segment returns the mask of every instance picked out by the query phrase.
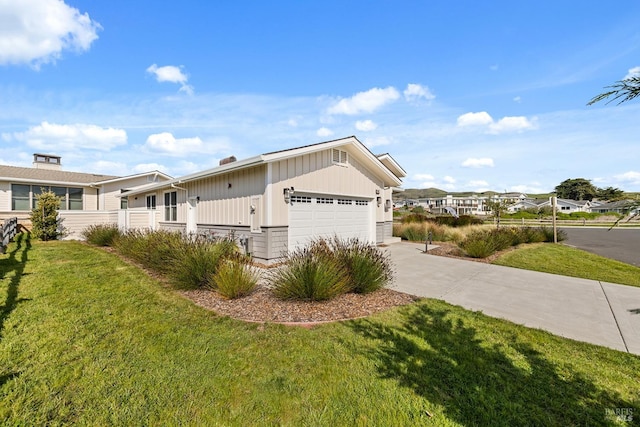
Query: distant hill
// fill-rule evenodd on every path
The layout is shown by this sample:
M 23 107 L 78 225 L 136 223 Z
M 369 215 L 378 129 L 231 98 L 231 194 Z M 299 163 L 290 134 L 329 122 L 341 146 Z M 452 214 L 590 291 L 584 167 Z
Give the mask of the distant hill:
M 466 197 L 474 195 L 488 197 L 500 193 L 495 191 L 477 192 L 468 191 L 464 192 L 450 192 L 436 188 L 428 188 L 424 189 L 406 189 L 395 197 L 399 200 L 412 199 L 435 198 L 445 197 L 447 195 L 451 195 L 455 197 Z M 551 193 L 535 194 L 526 193 L 528 197 L 538 199 L 550 198 Z

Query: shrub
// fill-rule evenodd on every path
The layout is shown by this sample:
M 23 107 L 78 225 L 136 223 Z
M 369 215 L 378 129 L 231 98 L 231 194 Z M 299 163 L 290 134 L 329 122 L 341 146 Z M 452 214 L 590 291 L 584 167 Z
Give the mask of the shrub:
M 58 211 L 61 202 L 61 198 L 55 195 L 52 191 L 41 189 L 41 193 L 36 195 L 36 205 L 31 212 L 30 219 L 32 226 L 31 232 L 34 237 L 45 241 L 56 239 L 64 234 L 64 230 L 62 226 L 62 220 L 58 216 Z
M 274 294 L 277 298 L 316 301 L 327 300 L 347 292 L 350 288 L 347 274 L 343 267 L 330 250 L 325 241 L 314 241 L 307 247 L 293 251 L 287 255 L 284 266 L 273 270 L 267 280 L 272 287 Z
M 422 223 L 428 220 L 429 218 L 428 216 L 422 213 L 411 213 L 406 215 L 401 219 L 402 223 Z
M 480 236 L 470 236 L 459 244 L 460 248 L 467 254 L 465 255 L 475 258 L 485 258 L 495 253 L 496 250 L 491 240 L 485 239 Z
M 436 216 L 434 221 L 438 224 L 442 225 L 446 225 L 452 227 L 461 227 L 471 225 L 479 225 L 484 223 L 483 220 L 473 216 L 467 215 L 461 215 L 457 218 L 452 216 Z
M 174 284 L 180 288 L 193 289 L 201 287 L 208 284 L 211 276 L 216 274 L 218 268 L 224 260 L 228 259 L 238 254 L 236 244 L 232 237 L 226 237 L 213 240 L 208 240 L 202 237 L 196 237 L 192 238 L 183 238 L 182 243 L 170 263 L 171 267 L 169 274 L 173 279 Z
M 393 230 L 393 235 L 409 241 L 425 241 L 427 237 L 428 232 L 425 223 L 409 223 L 405 224 L 399 225 L 394 225 Z
M 94 245 L 101 246 L 113 246 L 116 239 L 121 235 L 117 224 L 104 224 L 90 225 L 83 230 L 81 234 L 86 240 L 88 242 Z
M 393 274 L 389 255 L 368 243 L 360 241 L 357 239 L 341 240 L 336 236 L 329 241 L 329 246 L 333 253 L 344 269 L 348 277 L 351 291 L 357 293 L 369 293 L 381 289 L 391 282 Z
M 172 267 L 172 261 L 186 246 L 186 242 L 181 233 L 175 231 L 159 230 L 148 231 L 146 230 L 132 229 L 122 234 L 115 242 L 115 247 L 121 254 L 138 262 L 144 266 L 160 273 L 167 273 L 171 271 Z
M 252 270 L 250 265 L 246 262 L 247 258 L 240 256 L 224 260 L 218 265 L 217 270 L 210 278 L 208 285 L 224 297 L 228 299 L 235 299 L 250 294 L 255 288 L 259 279 L 259 275 L 256 271 Z

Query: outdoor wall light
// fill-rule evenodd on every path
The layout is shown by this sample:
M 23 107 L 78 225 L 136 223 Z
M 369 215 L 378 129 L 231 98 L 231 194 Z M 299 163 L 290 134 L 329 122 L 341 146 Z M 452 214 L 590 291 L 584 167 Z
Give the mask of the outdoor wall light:
M 386 199 L 385 204 L 385 210 L 387 211 L 391 209 L 392 203 L 391 199 Z
M 380 207 L 382 203 L 382 198 L 380 197 L 376 197 L 377 206 Z
M 291 196 L 294 192 L 294 187 L 290 187 L 292 188 L 284 188 L 283 191 L 284 199 L 285 203 L 289 203 L 291 199 Z

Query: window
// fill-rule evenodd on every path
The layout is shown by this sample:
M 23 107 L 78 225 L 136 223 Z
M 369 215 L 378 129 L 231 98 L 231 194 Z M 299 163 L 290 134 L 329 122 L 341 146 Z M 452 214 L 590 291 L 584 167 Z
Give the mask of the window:
M 68 187 L 68 210 L 83 210 L 83 188 L 78 188 Z
M 350 199 L 338 199 L 337 203 L 340 205 L 352 205 L 352 200 Z
M 12 210 L 30 210 L 30 186 L 26 185 L 12 184 Z
M 311 203 L 311 197 L 303 196 L 292 196 L 291 199 L 291 203 Z
M 170 192 L 164 193 L 164 221 L 177 221 L 177 191 Z
M 146 198 L 146 208 L 149 210 L 155 210 L 156 208 L 156 195 L 147 195 Z
M 368 205 L 368 201 L 366 200 L 356 200 L 355 203 L 360 206 L 364 206 Z M 386 200 L 389 202 L 390 202 L 390 200 Z
M 333 204 L 333 198 L 325 198 L 319 197 L 316 199 L 316 203 L 319 204 Z
M 66 210 L 66 201 L 67 189 L 64 187 L 51 187 L 50 190 L 52 192 L 60 199 L 60 203 L 58 209 L 62 210 Z
M 347 154 L 347 152 L 342 150 L 337 149 L 333 149 L 332 152 L 332 157 L 333 163 L 342 164 L 346 164 L 348 159 Z

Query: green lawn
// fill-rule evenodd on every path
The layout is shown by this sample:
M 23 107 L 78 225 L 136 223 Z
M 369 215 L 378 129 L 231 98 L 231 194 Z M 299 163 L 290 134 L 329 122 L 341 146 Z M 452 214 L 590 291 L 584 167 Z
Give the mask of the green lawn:
M 0 259 L 0 425 L 307 425 L 311 426 L 480 425 L 612 425 L 617 408 L 633 408 L 635 423 L 640 419 L 640 397 L 637 390 L 640 357 L 562 338 L 495 319 L 434 300 L 426 300 L 364 319 L 320 326 L 312 329 L 246 323 L 225 318 L 201 309 L 111 253 L 76 242 L 35 242 L 22 234 Z
M 493 262 L 495 264 L 568 276 L 576 277 L 640 287 L 640 268 L 635 266 L 610 259 L 564 245 L 544 244 L 537 244 L 524 247 L 505 253 Z

